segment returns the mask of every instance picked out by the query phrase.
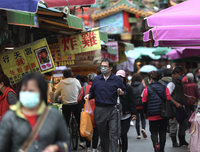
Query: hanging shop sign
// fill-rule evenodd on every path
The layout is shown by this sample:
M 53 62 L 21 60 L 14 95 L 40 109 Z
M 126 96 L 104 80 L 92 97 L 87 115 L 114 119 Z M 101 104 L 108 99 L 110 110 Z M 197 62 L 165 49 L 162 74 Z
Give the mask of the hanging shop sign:
M 111 34 L 119 34 L 123 33 L 123 12 L 122 12 L 115 14 L 108 17 L 104 18 L 100 20 L 100 27 L 104 27 L 99 31 L 104 32 Z
M 35 42 L 16 49 L 12 51 L 3 53 L 0 56 L 0 62 L 3 70 L 5 74 L 9 77 L 11 84 L 14 84 L 19 82 L 24 75 L 32 71 L 33 72 L 39 72 L 44 73 L 49 72 L 55 69 L 55 66 L 50 52 L 49 49 L 46 39 L 42 39 Z
M 85 64 L 88 65 L 92 65 L 93 63 L 94 58 L 95 54 L 95 51 L 89 51 L 91 52 L 86 52 L 78 54 L 75 55 L 75 64 L 77 65 L 81 65 Z
M 101 49 L 101 45 L 100 41 L 99 30 L 95 30 L 90 32 L 85 32 L 80 34 L 67 37 L 58 37 L 59 44 L 61 53 L 61 56 L 65 56 L 74 54 L 78 54 L 79 53 L 92 51 L 96 50 Z
M 117 63 L 121 63 L 127 61 L 127 59 L 125 55 L 125 52 L 127 48 L 128 50 L 128 46 L 127 46 L 123 43 L 119 42 L 121 43 L 117 43 L 119 44 L 119 50 L 118 48 L 119 54 L 119 62 Z
M 105 48 L 101 50 L 102 57 L 103 59 L 108 58 L 109 58 L 114 62 L 118 62 L 119 61 L 118 50 L 118 42 L 116 41 L 112 41 L 114 42 L 108 42 L 106 43 L 106 47 L 103 47 Z
M 49 47 L 51 51 L 52 56 L 55 63 L 55 66 L 65 66 L 74 65 L 75 63 L 75 55 L 70 55 L 62 56 L 61 53 L 59 45 L 59 43 L 51 43 L 53 44 L 49 44 Z

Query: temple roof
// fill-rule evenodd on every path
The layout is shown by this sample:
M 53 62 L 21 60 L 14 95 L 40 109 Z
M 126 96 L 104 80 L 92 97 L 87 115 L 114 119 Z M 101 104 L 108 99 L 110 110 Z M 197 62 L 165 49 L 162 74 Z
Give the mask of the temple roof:
M 98 20 L 106 17 L 117 13 L 121 11 L 124 11 L 132 14 L 136 14 L 142 17 L 146 17 L 151 15 L 155 13 L 154 12 L 140 9 L 137 5 L 132 2 L 131 2 L 127 0 L 120 0 L 117 2 L 112 6 L 102 10 L 96 12 L 91 16 L 93 20 Z

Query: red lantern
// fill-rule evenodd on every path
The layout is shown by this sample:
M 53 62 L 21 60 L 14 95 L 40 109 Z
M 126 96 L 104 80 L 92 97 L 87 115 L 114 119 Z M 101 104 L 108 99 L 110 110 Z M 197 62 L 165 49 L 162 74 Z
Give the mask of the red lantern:
M 88 15 L 83 15 L 83 19 L 88 20 L 89 20 L 90 16 Z
M 84 7 L 83 9 L 84 11 L 88 11 L 90 9 L 88 7 Z
M 82 18 L 84 17 L 81 15 L 77 15 L 77 17 Z
M 89 21 L 87 20 L 85 20 L 84 23 L 87 27 L 89 25 Z
M 137 14 L 134 15 L 136 16 L 134 17 L 139 18 L 139 15 Z

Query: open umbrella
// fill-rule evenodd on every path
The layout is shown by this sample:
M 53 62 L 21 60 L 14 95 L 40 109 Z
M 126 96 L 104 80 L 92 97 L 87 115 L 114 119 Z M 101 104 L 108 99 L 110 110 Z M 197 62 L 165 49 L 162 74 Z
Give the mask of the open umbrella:
M 164 42 L 165 41 L 169 41 L 173 42 L 180 41 L 186 41 L 189 43 L 187 44 L 191 46 L 197 43 L 193 40 L 198 40 L 199 43 L 200 39 L 200 33 L 196 31 L 200 31 L 200 25 L 180 25 L 178 26 L 161 26 L 155 27 L 144 33 L 144 41 L 154 40 L 157 43 L 154 43 L 154 46 L 160 46 L 160 41 Z
M 152 71 L 158 71 L 158 70 L 155 66 L 151 65 L 145 65 L 141 67 L 139 71 L 144 73 L 148 73 Z
M 200 47 L 193 47 L 189 48 L 176 48 L 172 50 L 172 51 L 168 53 L 168 58 L 171 60 L 186 58 L 190 57 L 199 56 L 200 56 Z
M 181 3 L 163 10 L 146 18 L 147 24 L 150 27 L 160 26 L 164 26 L 171 25 L 169 26 L 178 25 L 200 25 L 200 20 L 197 18 L 200 18 L 200 11 L 199 7 L 200 5 L 200 1 L 198 0 L 188 0 Z
M 149 27 L 154 27 L 148 31 L 144 33 L 144 41 L 154 40 L 154 46 L 196 46 L 200 45 L 200 36 L 198 31 L 200 31 L 200 20 L 197 19 L 200 18 L 200 8 L 199 10 L 200 1 L 198 0 L 188 0 L 186 1 L 169 8 L 163 10 L 157 13 L 146 18 L 147 23 Z

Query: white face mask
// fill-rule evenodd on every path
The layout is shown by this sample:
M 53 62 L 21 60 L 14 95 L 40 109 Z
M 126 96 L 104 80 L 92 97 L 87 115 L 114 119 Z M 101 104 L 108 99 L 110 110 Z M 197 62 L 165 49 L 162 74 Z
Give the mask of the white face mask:
M 36 105 L 37 107 L 40 101 L 40 94 L 36 92 L 23 91 L 23 93 L 21 90 L 19 97 L 19 99 L 21 103 L 25 108 L 29 108 L 31 109 L 36 107 Z
M 130 81 L 132 80 L 132 76 L 128 76 L 127 78 L 129 82 Z

